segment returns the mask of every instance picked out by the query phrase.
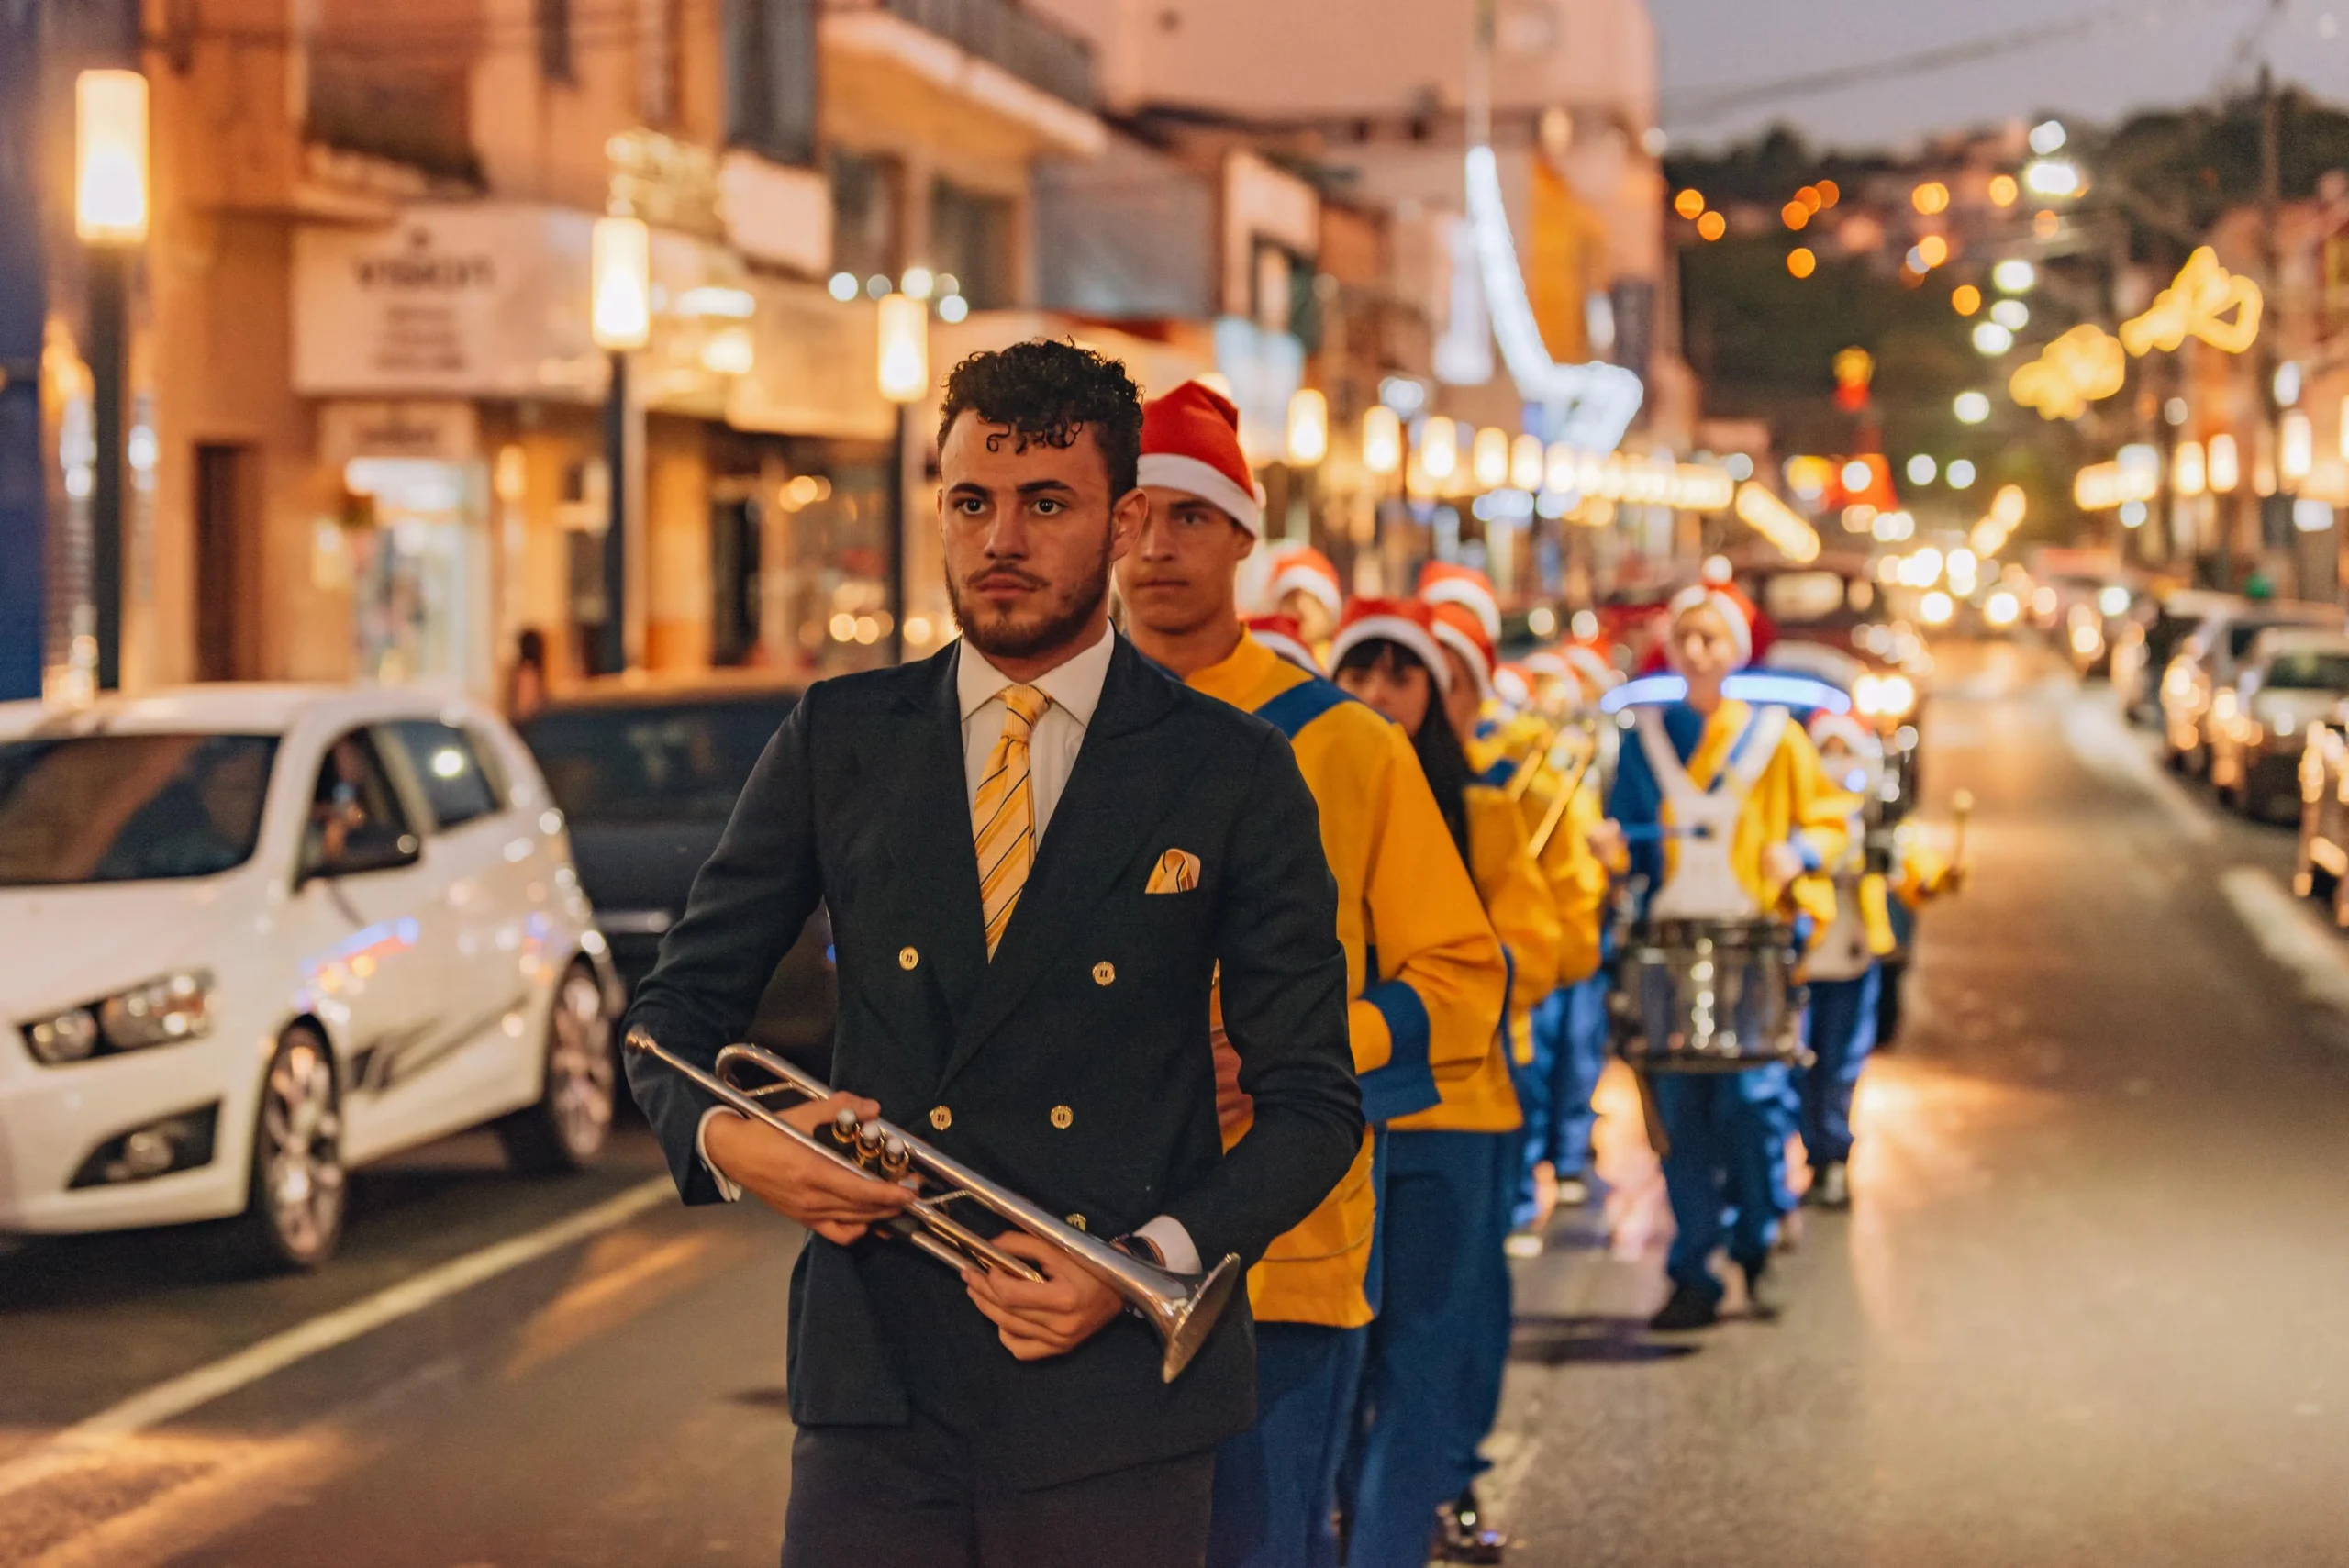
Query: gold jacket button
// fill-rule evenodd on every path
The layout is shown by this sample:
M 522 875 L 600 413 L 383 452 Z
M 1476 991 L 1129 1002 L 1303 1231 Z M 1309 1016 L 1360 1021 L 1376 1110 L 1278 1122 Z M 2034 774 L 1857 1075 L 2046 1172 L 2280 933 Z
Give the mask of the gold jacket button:
M 1081 1214 L 1071 1214 L 1066 1217 L 1066 1222 L 1074 1229 L 1081 1232 L 1085 1231 L 1087 1228 L 1085 1217 Z
M 903 947 L 898 955 L 898 962 L 902 970 L 910 971 L 916 968 L 919 961 L 918 951 L 912 946 Z
M 941 1131 L 948 1129 L 952 1126 L 952 1116 L 950 1108 L 942 1105 L 935 1107 L 930 1113 L 929 1119 L 933 1129 Z
M 1073 1124 L 1073 1110 L 1069 1106 L 1060 1105 L 1052 1107 L 1050 1113 L 1051 1123 L 1055 1129 L 1065 1129 Z
M 1107 961 L 1097 962 L 1092 971 L 1092 976 L 1097 985 L 1107 986 L 1112 984 L 1116 977 L 1115 966 Z

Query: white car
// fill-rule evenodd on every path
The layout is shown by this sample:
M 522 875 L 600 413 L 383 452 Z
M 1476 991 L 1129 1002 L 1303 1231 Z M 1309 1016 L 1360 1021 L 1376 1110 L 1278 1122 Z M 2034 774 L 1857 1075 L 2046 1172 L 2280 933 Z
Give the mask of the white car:
M 499 717 L 473 704 L 395 689 L 220 684 L 56 710 L 33 702 L 0 705 L 0 1231 L 70 1232 L 229 1218 L 247 1255 L 268 1265 L 311 1267 L 330 1254 L 341 1229 L 349 1169 L 441 1135 L 493 1120 L 512 1164 L 530 1170 L 576 1168 L 601 1151 L 612 1118 L 618 984 L 573 872 L 565 829 L 531 755 Z

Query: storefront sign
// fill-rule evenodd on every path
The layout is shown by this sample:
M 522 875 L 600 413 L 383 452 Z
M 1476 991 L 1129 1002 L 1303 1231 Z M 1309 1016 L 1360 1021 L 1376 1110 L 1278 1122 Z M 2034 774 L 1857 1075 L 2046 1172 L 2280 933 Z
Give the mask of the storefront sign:
M 322 461 L 338 470 L 353 458 L 419 459 L 452 463 L 468 462 L 479 455 L 479 429 L 475 406 L 468 402 L 332 402 L 319 410 L 319 450 Z
M 387 230 L 305 226 L 295 234 L 295 390 L 305 395 L 549 397 L 585 400 L 601 395 L 607 368 L 590 336 L 588 305 L 590 214 L 570 210 L 489 204 L 452 204 L 413 207 Z

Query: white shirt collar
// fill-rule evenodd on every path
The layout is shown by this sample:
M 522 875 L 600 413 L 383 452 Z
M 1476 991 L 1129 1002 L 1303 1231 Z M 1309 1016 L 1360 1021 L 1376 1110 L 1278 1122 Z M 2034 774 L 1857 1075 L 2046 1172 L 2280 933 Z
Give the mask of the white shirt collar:
M 1114 648 L 1114 632 L 1106 627 L 1094 644 L 1030 683 L 1084 728 L 1087 726 L 1098 703 Z M 960 717 L 966 720 L 1006 688 L 1018 683 L 996 668 L 965 638 L 959 650 L 957 673 Z

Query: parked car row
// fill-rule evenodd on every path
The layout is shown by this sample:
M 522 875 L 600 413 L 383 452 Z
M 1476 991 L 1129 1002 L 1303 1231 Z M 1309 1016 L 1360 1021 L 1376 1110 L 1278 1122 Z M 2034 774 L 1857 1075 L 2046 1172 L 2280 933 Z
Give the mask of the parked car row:
M 603 1151 L 618 1096 L 615 1027 L 759 754 L 796 698 L 781 687 L 593 689 L 515 729 L 480 706 L 405 691 L 246 684 L 197 687 L 61 711 L 33 703 L 0 705 L 0 1231 L 64 1232 L 217 1220 L 240 1253 L 263 1265 L 313 1267 L 336 1247 L 352 1169 L 451 1132 L 488 1124 L 519 1171 L 576 1169 Z M 754 1037 L 807 1056 L 829 1043 L 832 1006 L 827 933 L 819 916 L 771 984 Z
M 2194 625 L 2179 639 L 2158 684 L 2157 697 L 2165 760 L 2177 773 L 2209 777 L 2222 797 L 2251 817 L 2272 816 L 2299 806 L 2298 767 L 2310 725 L 2349 693 L 2349 622 L 2339 606 L 2315 603 L 2199 598 L 2182 614 L 2165 605 L 2162 617 L 2181 627 L 2190 617 Z

